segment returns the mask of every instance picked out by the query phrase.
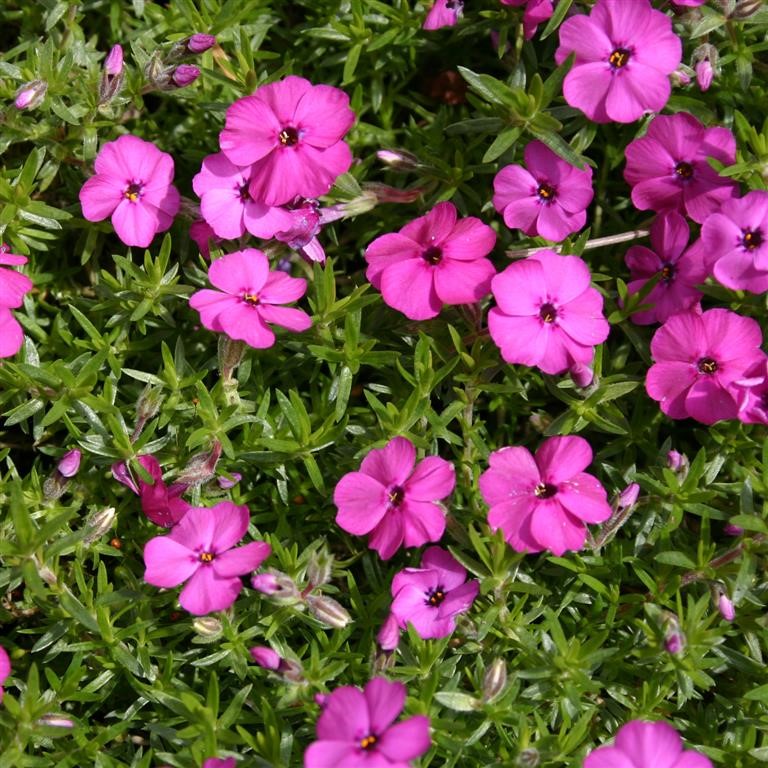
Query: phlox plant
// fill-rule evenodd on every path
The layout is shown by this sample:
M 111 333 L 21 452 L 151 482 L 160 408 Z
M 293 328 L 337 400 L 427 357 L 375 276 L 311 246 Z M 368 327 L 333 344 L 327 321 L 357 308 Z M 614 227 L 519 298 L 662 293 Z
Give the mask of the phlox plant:
M 752 768 L 767 761 L 767 499 L 768 81 L 765 56 L 768 10 L 759 0 L 295 0 L 194 0 L 82 3 L 9 1 L 0 18 L 0 768 L 409 768 Z

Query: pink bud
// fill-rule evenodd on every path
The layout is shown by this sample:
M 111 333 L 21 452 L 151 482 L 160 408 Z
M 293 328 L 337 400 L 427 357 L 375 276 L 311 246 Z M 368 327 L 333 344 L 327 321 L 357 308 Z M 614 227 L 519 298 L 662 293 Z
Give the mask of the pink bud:
M 217 481 L 219 485 L 222 489 L 231 489 L 241 481 L 242 477 L 241 473 L 230 473 L 230 477 L 222 475 L 218 476 Z
M 264 594 L 270 595 L 279 591 L 279 586 L 276 577 L 270 573 L 255 574 L 251 580 L 251 586 Z
M 195 33 L 186 41 L 186 48 L 190 53 L 199 54 L 209 49 L 216 44 L 216 38 L 214 35 L 199 33 Z
M 140 492 L 139 488 L 132 476 L 125 461 L 124 461 L 114 463 L 111 467 L 111 471 L 114 478 L 119 482 L 127 487 L 138 495 Z
M 670 77 L 672 84 L 678 87 L 682 87 L 690 85 L 691 81 L 690 75 L 683 69 L 679 68 L 671 73 Z
M 744 531 L 744 529 L 738 526 L 731 523 L 727 523 L 724 527 L 724 534 L 731 536 L 737 536 L 741 535 Z
M 640 490 L 639 484 L 635 483 L 631 483 L 619 494 L 617 507 L 620 509 L 626 509 L 633 506 L 637 501 Z
M 582 388 L 588 387 L 592 382 L 594 378 L 594 373 L 591 367 L 578 363 L 574 363 L 569 370 L 569 374 L 576 385 Z
M 316 619 L 332 628 L 343 629 L 352 621 L 352 617 L 340 603 L 332 598 L 324 596 L 307 595 L 306 599 L 306 603 L 309 610 Z
M 50 727 L 53 727 L 70 729 L 74 728 L 75 724 L 71 719 L 62 716 L 51 714 L 46 714 L 38 720 L 38 724 Z
M 735 618 L 736 614 L 734 604 L 724 591 L 721 591 L 718 598 L 717 605 L 719 611 L 723 619 L 731 623 Z
M 171 76 L 171 79 L 175 86 L 180 88 L 188 86 L 196 80 L 200 75 L 200 69 L 194 65 L 182 64 L 175 68 Z
M 321 707 L 321 709 L 325 707 L 329 696 L 326 694 L 316 693 L 313 698 L 317 705 Z
M 112 77 L 117 77 L 123 72 L 123 50 L 120 44 L 116 44 L 111 49 L 104 62 L 104 70 L 106 74 Z
M 665 650 L 672 655 L 676 655 L 682 652 L 685 644 L 683 634 L 674 628 L 665 636 L 664 643 Z
M 41 104 L 47 91 L 48 86 L 46 82 L 42 80 L 35 80 L 25 84 L 18 90 L 14 101 L 14 105 L 18 110 L 33 109 Z
M 688 467 L 688 460 L 686 456 L 675 450 L 670 450 L 667 455 L 667 464 L 668 468 L 676 472 L 679 472 Z
M 205 760 L 202 765 L 202 768 L 236 768 L 236 760 L 234 757 L 223 759 L 212 757 Z
M 708 90 L 713 80 L 714 72 L 712 65 L 708 59 L 704 59 L 698 62 L 695 67 L 697 82 L 701 91 L 703 92 Z
M 385 651 L 392 651 L 398 648 L 400 636 L 400 628 L 394 615 L 390 613 L 377 634 L 377 642 L 380 648 Z
M 79 470 L 81 461 L 81 453 L 78 449 L 73 449 L 64 454 L 60 460 L 57 467 L 59 473 L 66 478 L 70 478 L 77 474 Z
M 299 592 L 293 580 L 285 573 L 278 571 L 269 571 L 252 576 L 251 586 L 255 589 L 263 594 L 276 596 L 278 598 L 283 598 L 294 599 L 299 597 Z
M 417 156 L 405 150 L 388 150 L 386 149 L 377 151 L 376 155 L 379 160 L 385 164 L 396 170 L 404 170 L 402 171 L 412 170 L 418 167 L 419 161 Z
M 255 663 L 264 668 L 277 671 L 280 666 L 281 658 L 273 649 L 262 646 L 250 648 L 250 653 Z

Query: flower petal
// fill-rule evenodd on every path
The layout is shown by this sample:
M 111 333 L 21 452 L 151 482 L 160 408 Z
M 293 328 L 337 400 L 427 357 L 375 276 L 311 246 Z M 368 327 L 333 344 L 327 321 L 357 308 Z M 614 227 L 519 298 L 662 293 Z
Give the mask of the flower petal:
M 391 682 L 383 678 L 379 677 L 371 680 L 365 685 L 364 694 L 368 708 L 371 731 L 376 734 L 382 734 L 393 723 L 404 707 L 406 695 L 405 685 L 399 682 Z
M 248 542 L 243 546 L 230 549 L 216 556 L 212 563 L 213 569 L 217 576 L 227 578 L 246 574 L 257 569 L 261 564 L 271 553 L 271 548 L 269 544 L 260 541 Z
M 429 718 L 422 715 L 417 715 L 394 725 L 381 735 L 377 744 L 377 749 L 391 761 L 398 761 L 406 763 L 425 753 L 429 750 L 431 743 L 429 732 Z
M 352 472 L 343 476 L 336 485 L 333 498 L 338 510 L 335 520 L 341 528 L 354 535 L 363 535 L 372 531 L 379 523 L 387 512 L 388 506 L 386 487 L 377 479 L 364 472 Z
M 192 550 L 175 540 L 169 536 L 160 536 L 152 539 L 145 544 L 144 553 L 145 568 L 144 580 L 148 583 L 158 587 L 170 588 L 177 586 L 192 576 L 201 565 L 199 559 Z
M 203 615 L 215 611 L 226 610 L 235 602 L 242 588 L 242 582 L 240 578 L 217 578 L 212 567 L 205 566 L 198 569 L 183 589 L 179 597 L 179 602 L 183 608 L 193 615 Z
M 319 739 L 323 741 L 343 740 L 357 742 L 370 733 L 370 722 L 367 702 L 362 691 L 352 686 L 341 686 L 333 691 L 328 697 L 324 708 L 317 722 L 316 730 Z

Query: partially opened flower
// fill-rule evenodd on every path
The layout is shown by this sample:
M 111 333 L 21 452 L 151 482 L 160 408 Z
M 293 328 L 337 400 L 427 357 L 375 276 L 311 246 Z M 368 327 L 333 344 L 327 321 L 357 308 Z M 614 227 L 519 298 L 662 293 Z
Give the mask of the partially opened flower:
M 495 269 L 487 257 L 496 242 L 496 233 L 476 217 L 457 218 L 456 207 L 451 202 L 441 202 L 427 214 L 409 223 L 398 232 L 383 235 L 375 239 L 364 252 L 368 265 L 366 276 L 377 289 L 381 290 L 385 302 L 413 320 L 429 319 L 438 315 L 445 303 L 450 305 L 475 303 L 488 294 Z
M 672 315 L 691 308 L 697 304 L 703 295 L 696 286 L 705 283 L 707 272 L 700 246 L 695 245 L 685 251 L 689 236 L 689 227 L 681 215 L 676 212 L 671 212 L 656 217 L 650 229 L 652 250 L 644 246 L 631 246 L 624 258 L 631 271 L 632 280 L 628 285 L 629 294 L 638 293 L 650 278 L 660 274 L 660 279 L 642 302 L 653 305 L 651 309 L 632 314 L 632 321 L 642 325 L 665 321 Z
M 353 535 L 370 535 L 369 547 L 378 551 L 382 559 L 389 559 L 402 546 L 413 547 L 441 539 L 445 528 L 445 513 L 438 502 L 452 493 L 455 483 L 455 471 L 450 463 L 437 456 L 430 456 L 417 463 L 415 448 L 410 441 L 402 437 L 396 437 L 383 448 L 371 450 L 361 464 L 360 471 L 347 473 L 337 484 L 334 493 L 334 502 L 337 507 L 336 523 L 342 528 Z
M 174 172 L 173 158 L 160 150 L 153 144 L 132 135 L 124 135 L 102 146 L 95 160 L 96 174 L 87 180 L 81 189 L 79 195 L 85 219 L 94 222 L 110 217 L 117 235 L 126 245 L 144 247 L 149 245 L 156 233 L 168 230 L 180 206 L 180 194 L 172 184 Z
M 595 345 L 604 342 L 609 332 L 609 325 L 602 313 L 603 299 L 599 292 L 590 286 L 591 276 L 587 265 L 577 256 L 562 256 L 545 249 L 510 265 L 492 280 L 492 291 L 498 305 L 490 310 L 488 320 L 490 334 L 506 362 L 535 366 L 548 374 L 557 374 L 581 365 L 588 366 L 592 363 Z
M 605 522 L 612 514 L 605 490 L 597 478 L 583 471 L 592 462 L 592 449 L 587 441 L 578 436 L 558 436 L 545 440 L 533 456 L 525 447 L 506 447 L 492 453 L 489 458 L 489 468 L 480 476 L 479 485 L 483 498 L 490 508 L 488 522 L 493 530 L 502 529 L 506 541 L 518 552 L 537 552 L 547 549 L 560 556 L 566 551 L 581 549 L 586 538 L 587 524 Z
M 656 332 L 651 342 L 651 352 L 654 362 L 646 376 L 646 390 L 653 399 L 659 401 L 661 409 L 669 418 L 678 419 L 690 417 L 706 424 L 737 417 L 743 392 L 739 382 L 747 377 L 747 373 L 765 358 L 761 350 L 762 332 L 756 321 L 725 309 L 715 308 L 702 313 L 690 311 L 671 316 Z
M 592 751 L 584 761 L 583 768 L 713 768 L 710 760 L 699 752 L 683 749 L 682 740 L 677 732 L 666 722 L 648 722 L 634 719 L 624 725 L 617 731 L 613 746 L 604 746 Z
M 144 547 L 145 572 L 144 577 L 146 582 L 158 587 L 171 588 L 187 582 L 179 597 L 180 605 L 192 614 L 201 615 L 230 608 L 242 589 L 241 576 L 255 570 L 270 555 L 271 547 L 266 542 L 254 541 L 240 547 L 234 547 L 247 532 L 249 521 L 249 508 L 224 501 L 211 508 L 191 508 L 169 534 L 151 539 Z
M 529 40 L 535 35 L 538 25 L 552 17 L 554 11 L 553 0 L 501 0 L 501 4 L 509 6 L 525 6 L 523 18 L 523 26 L 525 39 Z
M 666 105 L 671 93 L 669 76 L 681 63 L 682 45 L 679 37 L 673 33 L 671 19 L 663 13 L 652 8 L 649 0 L 598 0 L 589 15 L 579 14 L 566 19 L 560 27 L 560 43 L 555 56 L 557 64 L 561 66 L 571 53 L 575 54 L 574 64 L 564 80 L 563 93 L 568 104 L 582 110 L 590 120 L 600 123 L 614 121 L 624 123 L 636 121 L 647 111 L 659 111 Z
M 262 251 L 250 248 L 225 255 L 212 263 L 208 273 L 209 280 L 219 290 L 203 289 L 190 296 L 190 305 L 199 312 L 202 324 L 210 330 L 227 334 L 231 339 L 243 341 L 252 347 L 259 349 L 271 347 L 275 342 L 275 334 L 267 324 L 274 324 L 295 332 L 306 331 L 312 324 L 311 318 L 301 310 L 280 305 L 294 302 L 303 296 L 306 290 L 306 280 L 292 277 L 280 271 L 270 272 L 268 259 Z
M 479 591 L 479 582 L 475 580 L 466 581 L 466 569 L 446 550 L 433 546 L 425 551 L 419 568 L 407 568 L 394 575 L 391 588 L 393 601 L 390 609 L 400 628 L 405 629 L 409 623 L 413 625 L 420 637 L 424 639 L 441 638 L 449 635 L 456 629 L 456 617 L 470 608 Z
M 9 677 L 11 670 L 10 658 L 6 650 L 0 645 L 0 703 L 2 700 L 4 691 L 3 690 L 4 681 Z
M 288 219 L 284 228 L 275 234 L 275 238 L 297 251 L 310 262 L 325 263 L 325 251 L 317 236 L 321 229 L 324 222 L 324 211 L 328 211 L 328 208 L 322 210 L 316 200 L 298 199 L 283 209 Z
M 431 31 L 450 26 L 455 26 L 463 11 L 464 4 L 463 0 L 435 0 L 426 17 L 422 27 L 423 29 Z
M 230 161 L 239 166 L 251 166 L 249 189 L 252 198 L 272 206 L 288 203 L 298 197 L 311 198 L 326 194 L 338 176 L 348 170 L 352 161 L 351 151 L 343 139 L 356 118 L 349 106 L 349 97 L 342 91 L 329 85 L 314 85 L 304 78 L 289 75 L 282 80 L 259 87 L 253 94 L 237 100 L 227 110 L 225 127 L 220 136 L 220 147 Z
M 559 242 L 569 234 L 579 231 L 586 223 L 586 209 L 593 198 L 592 171 L 588 166 L 580 170 L 560 158 L 542 142 L 534 141 L 526 145 L 524 153 L 525 167 L 518 165 L 507 165 L 498 172 L 494 179 L 494 207 L 501 212 L 508 227 L 521 229 L 526 235 L 533 236 L 538 235 L 552 241 Z
M 631 142 L 626 149 L 627 162 L 623 177 L 632 187 L 632 202 L 639 210 L 653 210 L 657 212 L 675 211 L 687 215 L 700 224 L 708 215 L 718 210 L 723 203 L 737 194 L 738 186 L 734 180 L 722 176 L 710 166 L 708 159 L 713 158 L 727 166 L 736 163 L 736 141 L 730 130 L 722 127 L 705 127 L 692 115 L 682 112 L 671 115 L 659 115 L 652 120 L 645 135 Z
M 343 685 L 324 698 L 322 712 L 317 723 L 317 739 L 304 753 L 304 768 L 385 768 L 389 766 L 407 768 L 412 760 L 427 752 L 430 746 L 429 719 L 421 714 L 393 724 L 405 705 L 406 689 L 402 683 L 388 681 L 383 678 L 375 678 L 367 683 L 363 691 L 356 687 Z

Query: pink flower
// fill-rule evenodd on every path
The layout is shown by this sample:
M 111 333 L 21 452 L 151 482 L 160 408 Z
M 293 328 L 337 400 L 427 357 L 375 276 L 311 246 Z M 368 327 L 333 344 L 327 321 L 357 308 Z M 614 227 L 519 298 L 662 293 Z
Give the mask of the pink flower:
M 715 308 L 701 314 L 691 311 L 675 315 L 667 320 L 655 333 L 651 342 L 651 351 L 655 364 L 649 369 L 646 379 L 646 389 L 651 398 L 660 402 L 661 410 L 672 419 L 693 418 L 705 424 L 712 424 L 720 420 L 737 418 L 740 392 L 737 382 L 745 377 L 746 372 L 765 357 L 760 349 L 762 333 L 756 321 L 724 309 Z
M 175 166 L 171 156 L 162 152 L 153 144 L 131 135 L 124 135 L 102 147 L 96 158 L 95 165 L 96 174 L 87 180 L 81 189 L 79 195 L 85 219 L 94 222 L 110 217 L 118 237 L 128 246 L 148 247 L 156 233 L 169 229 L 180 206 L 180 196 L 177 189 L 171 185 Z
M 717 604 L 718 610 L 722 618 L 726 621 L 730 622 L 734 621 L 736 614 L 734 605 L 732 601 L 725 592 L 721 592 L 718 597 Z
M 585 759 L 583 768 L 713 768 L 710 760 L 699 752 L 684 750 L 681 738 L 671 726 L 664 722 L 650 722 L 634 720 L 623 725 L 617 732 L 613 746 L 604 746 L 592 751 Z
M 707 269 L 704 263 L 701 248 L 695 245 L 685 251 L 689 235 L 689 227 L 681 215 L 673 211 L 657 217 L 651 226 L 650 233 L 652 249 L 642 246 L 632 246 L 625 255 L 625 260 L 631 271 L 632 279 L 628 286 L 629 294 L 638 293 L 649 279 L 660 274 L 660 280 L 642 302 L 654 305 L 648 310 L 637 312 L 630 318 L 637 324 L 645 325 L 665 321 L 672 315 L 696 306 L 703 295 L 696 287 L 706 281 Z
M 334 491 L 334 502 L 338 509 L 335 522 L 344 530 L 355 535 L 370 534 L 369 547 L 377 551 L 382 559 L 389 559 L 401 546 L 414 547 L 441 539 L 445 528 L 445 513 L 438 502 L 452 492 L 455 485 L 455 471 L 450 463 L 436 456 L 429 456 L 416 464 L 416 453 L 413 444 L 403 437 L 395 437 L 384 448 L 371 450 L 362 462 L 359 471 L 348 473 L 341 478 Z
M 725 201 L 719 211 L 709 216 L 702 226 L 701 239 L 715 278 L 723 285 L 734 290 L 744 290 L 760 294 L 768 291 L 768 191 L 754 190 L 740 198 Z
M 126 462 L 118 462 L 112 466 L 112 473 L 116 480 L 129 488 L 140 497 L 142 510 L 149 520 L 160 526 L 169 528 L 177 524 L 185 515 L 191 507 L 187 502 L 180 498 L 188 487 L 186 483 L 176 483 L 166 486 L 162 478 L 162 470 L 159 463 L 155 457 L 150 455 L 137 456 L 137 461 L 154 480 L 153 484 L 147 483 L 138 473 L 135 481 L 129 472 Z
M 388 652 L 396 650 L 399 644 L 401 630 L 397 618 L 394 614 L 390 613 L 377 634 L 376 640 L 379 647 L 383 650 Z
M 741 389 L 741 393 L 738 417 L 743 423 L 754 424 L 768 424 L 768 358 L 763 358 L 745 373 L 745 378 L 737 383 Z
M 234 758 L 219 759 L 219 758 L 212 757 L 205 760 L 202 765 L 202 768 L 236 768 L 236 759 Z
M 407 568 L 394 575 L 391 588 L 393 599 L 391 611 L 401 629 L 406 629 L 408 623 L 412 624 L 421 638 L 428 639 L 447 637 L 456 629 L 456 616 L 469 610 L 479 591 L 479 584 L 477 580 L 466 581 L 466 569 L 447 551 L 434 545 L 425 551 L 419 568 Z
M 20 325 L 10 310 L 21 306 L 23 302 L 23 296 L 33 288 L 33 283 L 27 276 L 13 270 L 0 267 L 0 358 L 13 356 L 20 350 L 23 344 L 23 331 Z M 27 263 L 27 257 L 11 253 L 7 245 L 3 244 L 0 247 L 0 265 L 17 266 Z
M 456 25 L 463 12 L 464 3 L 463 0 L 435 0 L 423 23 L 422 28 L 431 31 L 450 26 Z
M 510 265 L 492 280 L 492 290 L 498 305 L 490 310 L 488 320 L 490 334 L 506 362 L 536 366 L 549 375 L 561 373 L 579 364 L 589 366 L 594 358 L 594 346 L 606 340 L 610 328 L 602 313 L 603 300 L 598 291 L 590 286 L 591 275 L 585 262 L 575 256 L 560 256 L 546 249 Z
M 578 169 L 561 159 L 540 141 L 533 141 L 526 145 L 524 153 L 525 167 L 518 165 L 507 165 L 498 172 L 494 179 L 494 207 L 503 215 L 505 223 L 510 229 L 519 228 L 528 236 L 538 235 L 552 241 L 559 242 L 569 234 L 579 231 L 586 223 L 586 210 L 593 197 L 591 168 Z
M 60 475 L 66 478 L 70 478 L 76 475 L 79 470 L 82 456 L 81 451 L 74 449 L 65 453 L 58 462 L 57 469 Z
M 736 141 L 730 130 L 720 127 L 706 128 L 692 115 L 683 112 L 672 115 L 659 115 L 651 121 L 646 135 L 631 142 L 626 149 L 627 164 L 624 173 L 625 180 L 632 186 L 632 202 L 638 209 L 662 212 L 675 210 L 701 223 L 727 200 L 735 196 L 739 187 L 735 181 L 719 175 L 706 161 L 711 157 L 727 165 L 735 164 L 736 157 Z
M 525 5 L 525 9 L 523 17 L 523 26 L 525 39 L 529 40 L 535 35 L 538 25 L 549 19 L 553 14 L 553 0 L 501 0 L 501 4 L 509 6 L 521 6 Z
M 455 206 L 449 202 L 441 202 L 427 214 L 407 224 L 397 233 L 389 233 L 375 239 L 364 252 L 368 265 L 366 276 L 377 289 L 381 290 L 385 303 L 414 320 L 430 319 L 438 315 L 443 305 L 467 304 L 477 302 L 488 294 L 495 269 L 490 261 L 484 257 L 492 250 L 496 239 L 496 232 L 473 216 L 458 220 Z
M 249 508 L 224 501 L 211 508 L 191 508 L 169 534 L 151 539 L 144 547 L 145 572 L 144 577 L 146 582 L 158 587 L 171 588 L 187 582 L 179 597 L 180 605 L 192 614 L 201 615 L 230 608 L 242 589 L 241 576 L 255 570 L 270 554 L 271 548 L 266 542 L 256 541 L 234 548 L 246 533 L 249 521 Z
M 0 645 L 0 702 L 1 702 L 4 694 L 3 687 L 4 683 L 11 673 L 11 669 L 10 658 L 6 650 Z
M 666 105 L 671 93 L 669 76 L 681 62 L 682 46 L 680 39 L 673 33 L 671 18 L 652 8 L 649 0 L 598 0 L 588 15 L 574 15 L 560 26 L 560 45 L 556 52 L 556 63 L 561 65 L 571 53 L 575 53 L 575 61 L 564 82 L 563 93 L 568 104 L 581 110 L 592 120 L 599 123 L 614 121 L 626 123 L 635 121 L 647 111 L 659 111 Z
M 288 218 L 283 230 L 276 233 L 275 238 L 297 251 L 309 262 L 325 263 L 325 250 L 316 236 L 320 231 L 328 208 L 321 210 L 317 201 L 313 200 L 299 199 L 282 209 Z
M 317 723 L 317 739 L 304 754 L 304 768 L 366 768 L 384 768 L 391 766 L 406 768 L 412 760 L 425 753 L 430 748 L 429 720 L 426 716 L 418 715 L 392 725 L 405 704 L 406 688 L 401 682 L 389 682 L 383 678 L 375 678 L 367 683 L 363 691 L 356 687 L 344 686 L 338 688 L 325 698 L 322 712 Z
M 538 552 L 548 549 L 558 556 L 569 550 L 579 550 L 583 546 L 587 531 L 586 524 L 605 522 L 612 514 L 605 490 L 597 478 L 583 471 L 592 461 L 593 453 L 587 441 L 578 436 L 559 436 L 546 439 L 533 456 L 525 447 L 506 447 L 489 454 L 489 468 L 480 476 L 479 485 L 482 496 L 490 508 L 488 522 L 493 530 L 502 529 L 507 542 L 518 552 Z
M 263 646 L 250 648 L 250 654 L 255 663 L 263 668 L 275 671 L 280 667 L 281 657 L 271 648 Z
M 104 62 L 104 70 L 105 74 L 111 77 L 116 77 L 122 74 L 123 70 L 123 50 L 121 45 L 117 44 L 111 48 Z
M 301 310 L 278 305 L 295 301 L 302 297 L 306 290 L 306 280 L 299 278 L 293 278 L 282 272 L 270 272 L 268 259 L 262 251 L 250 248 L 225 255 L 212 263 L 208 273 L 210 282 L 219 290 L 203 289 L 190 296 L 190 306 L 199 311 L 202 324 L 210 330 L 227 334 L 231 339 L 243 341 L 252 347 L 259 349 L 271 347 L 275 342 L 275 335 L 266 323 L 278 325 L 295 332 L 302 332 L 312 326 L 311 318 Z
M 342 91 L 329 85 L 313 85 L 303 77 L 289 76 L 280 81 L 262 86 L 250 96 L 237 100 L 227 111 L 225 127 L 220 136 L 220 148 L 231 162 L 240 166 L 253 165 L 250 176 L 250 196 L 272 206 L 287 203 L 298 197 L 313 198 L 327 193 L 337 177 L 348 170 L 352 161 L 350 149 L 342 139 L 354 122 L 355 116 L 349 108 L 349 97 Z
M 259 238 L 268 239 L 292 224 L 292 218 L 289 212 L 279 207 L 272 207 L 252 199 L 249 193 L 250 169 L 237 166 L 230 162 L 222 152 L 205 157 L 200 171 L 193 179 L 193 189 L 201 199 L 201 214 L 218 238 L 237 239 L 246 231 Z

